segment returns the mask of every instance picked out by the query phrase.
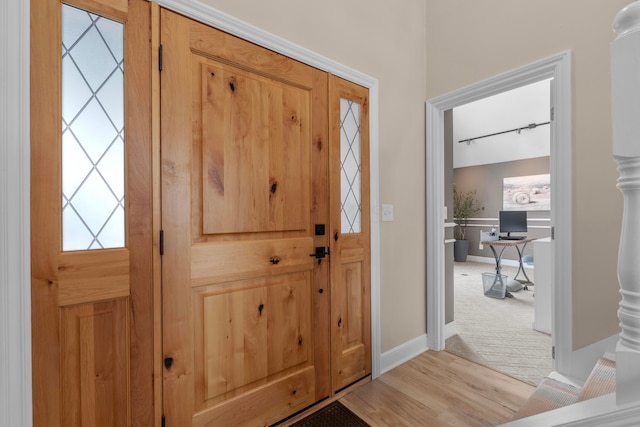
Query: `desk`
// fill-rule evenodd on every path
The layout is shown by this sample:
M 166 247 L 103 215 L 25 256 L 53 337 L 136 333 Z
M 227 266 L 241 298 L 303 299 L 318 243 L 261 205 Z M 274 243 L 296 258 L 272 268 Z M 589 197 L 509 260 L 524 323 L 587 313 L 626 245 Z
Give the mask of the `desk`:
M 524 284 L 524 289 L 527 290 L 527 284 L 533 284 L 528 277 L 524 268 L 522 260 L 522 255 L 528 243 L 534 240 L 533 238 L 527 238 L 520 240 L 503 240 L 481 241 L 481 244 L 488 245 L 491 249 L 494 255 L 496 263 L 496 280 L 502 282 L 501 273 L 501 260 L 504 250 L 508 247 L 515 247 L 518 253 L 519 263 L 519 267 L 514 279 Z M 526 280 L 517 279 L 521 271 Z M 499 254 L 496 247 L 501 247 Z M 512 296 L 507 290 L 507 296 Z M 519 248 L 521 244 L 523 248 Z

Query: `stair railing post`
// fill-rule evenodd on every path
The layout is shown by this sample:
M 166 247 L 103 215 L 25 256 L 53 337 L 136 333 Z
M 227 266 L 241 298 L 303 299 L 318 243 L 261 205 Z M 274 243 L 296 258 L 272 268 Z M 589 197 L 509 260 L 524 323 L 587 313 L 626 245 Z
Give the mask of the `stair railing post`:
M 616 350 L 616 399 L 618 405 L 640 401 L 640 2 L 636 1 L 623 9 L 615 18 L 614 29 L 618 36 L 611 46 L 613 155 L 618 165 L 619 172 L 618 187 L 623 195 L 624 205 L 618 262 L 618 277 L 620 286 L 621 300 L 618 312 L 621 329 L 620 337 Z

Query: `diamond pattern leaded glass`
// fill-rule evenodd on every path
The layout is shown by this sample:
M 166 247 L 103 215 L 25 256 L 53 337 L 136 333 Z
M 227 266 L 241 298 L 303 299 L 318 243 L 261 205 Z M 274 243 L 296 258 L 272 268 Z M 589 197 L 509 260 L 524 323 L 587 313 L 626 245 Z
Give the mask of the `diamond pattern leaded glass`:
M 341 161 L 341 232 L 346 234 L 361 233 L 361 184 L 360 125 L 360 104 L 341 97 L 340 103 L 341 133 L 340 145 Z
M 62 228 L 63 239 L 62 246 L 64 251 L 123 247 L 125 243 L 124 188 L 124 78 L 123 38 L 124 29 L 122 24 L 63 4 L 62 21 L 62 204 L 63 215 Z

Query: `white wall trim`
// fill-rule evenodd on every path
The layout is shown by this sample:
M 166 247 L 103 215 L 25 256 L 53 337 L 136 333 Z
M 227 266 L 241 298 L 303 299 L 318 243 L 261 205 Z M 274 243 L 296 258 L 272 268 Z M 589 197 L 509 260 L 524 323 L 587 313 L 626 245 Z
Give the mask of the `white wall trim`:
M 491 269 L 495 269 L 495 264 L 496 262 L 494 257 L 487 257 L 472 255 L 468 255 L 467 260 L 469 261 L 488 264 L 492 265 Z M 519 267 L 519 260 L 514 260 L 506 259 L 502 258 L 501 261 L 501 265 L 515 267 Z M 534 269 L 533 265 L 523 263 L 524 269 Z
M 383 353 L 380 358 L 381 370 L 381 375 L 389 371 L 428 350 L 427 343 L 427 335 L 421 335 L 394 348 Z
M 424 352 L 429 350 L 427 343 L 428 339 L 426 334 L 423 334 L 396 347 L 383 353 L 380 358 L 381 370 L 380 375 L 381 375 L 399 366 Z M 444 326 L 443 335 L 444 333 L 445 340 L 457 334 L 457 328 L 454 320 Z
M 551 426 L 576 427 L 635 427 L 640 425 L 640 407 L 637 403 L 620 406 L 616 405 L 615 393 L 606 395 L 536 415 L 504 424 L 509 427 L 528 427 Z
M 561 372 L 570 367 L 572 352 L 572 246 L 572 230 L 571 226 L 572 212 L 572 160 L 571 53 L 567 51 L 554 56 L 441 96 L 426 101 L 426 202 L 427 206 L 426 231 L 427 253 L 427 331 L 430 349 L 444 350 L 444 226 L 443 208 L 444 204 L 444 111 L 458 106 L 548 78 L 554 79 L 551 89 L 551 104 L 555 109 L 555 118 L 551 126 L 551 171 L 553 188 L 551 224 L 557 228 L 552 258 L 563 260 L 553 266 L 555 289 L 555 305 L 553 324 L 553 334 L 557 358 L 553 368 Z
M 154 0 L 161 6 L 184 15 L 195 20 L 257 44 L 307 64 L 336 75 L 353 82 L 369 88 L 377 84 L 377 80 L 364 74 L 282 38 L 252 25 L 208 5 L 195 0 Z
M 443 330 L 445 340 L 457 334 L 457 328 L 455 320 L 445 324 Z
M 445 261 L 444 250 L 445 244 L 444 205 L 444 112 L 454 106 L 444 108 L 431 101 L 427 101 L 426 106 L 426 207 L 426 256 L 427 332 L 429 349 L 440 351 L 445 348 L 445 340 L 443 330 L 445 323 Z
M 607 353 L 616 353 L 616 345 L 619 339 L 619 335 L 617 334 L 576 350 L 571 351 L 565 358 L 565 364 L 562 370 L 555 369 L 560 373 L 571 378 L 574 378 L 579 381 L 585 381 L 590 372 L 591 372 L 597 361 Z
M 265 31 L 214 8 L 194 0 L 155 0 L 159 5 L 211 26 L 225 31 L 231 34 L 282 54 L 365 87 L 369 89 L 370 147 L 370 190 L 371 220 L 371 309 L 372 331 L 372 376 L 375 380 L 380 374 L 381 342 L 380 308 L 380 231 L 379 208 L 379 139 L 378 80 L 373 78 Z
M 0 202 L 0 426 L 32 426 L 31 365 L 30 247 L 29 114 L 29 60 L 30 2 L 23 0 L 8 0 L 0 3 Z

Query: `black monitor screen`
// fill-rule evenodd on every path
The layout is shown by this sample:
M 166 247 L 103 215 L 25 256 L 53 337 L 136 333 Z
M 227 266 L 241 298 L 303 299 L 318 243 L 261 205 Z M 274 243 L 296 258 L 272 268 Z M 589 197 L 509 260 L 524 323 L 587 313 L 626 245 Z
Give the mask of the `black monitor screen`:
M 500 232 L 504 233 L 519 232 L 527 232 L 527 211 L 499 211 L 499 222 Z

